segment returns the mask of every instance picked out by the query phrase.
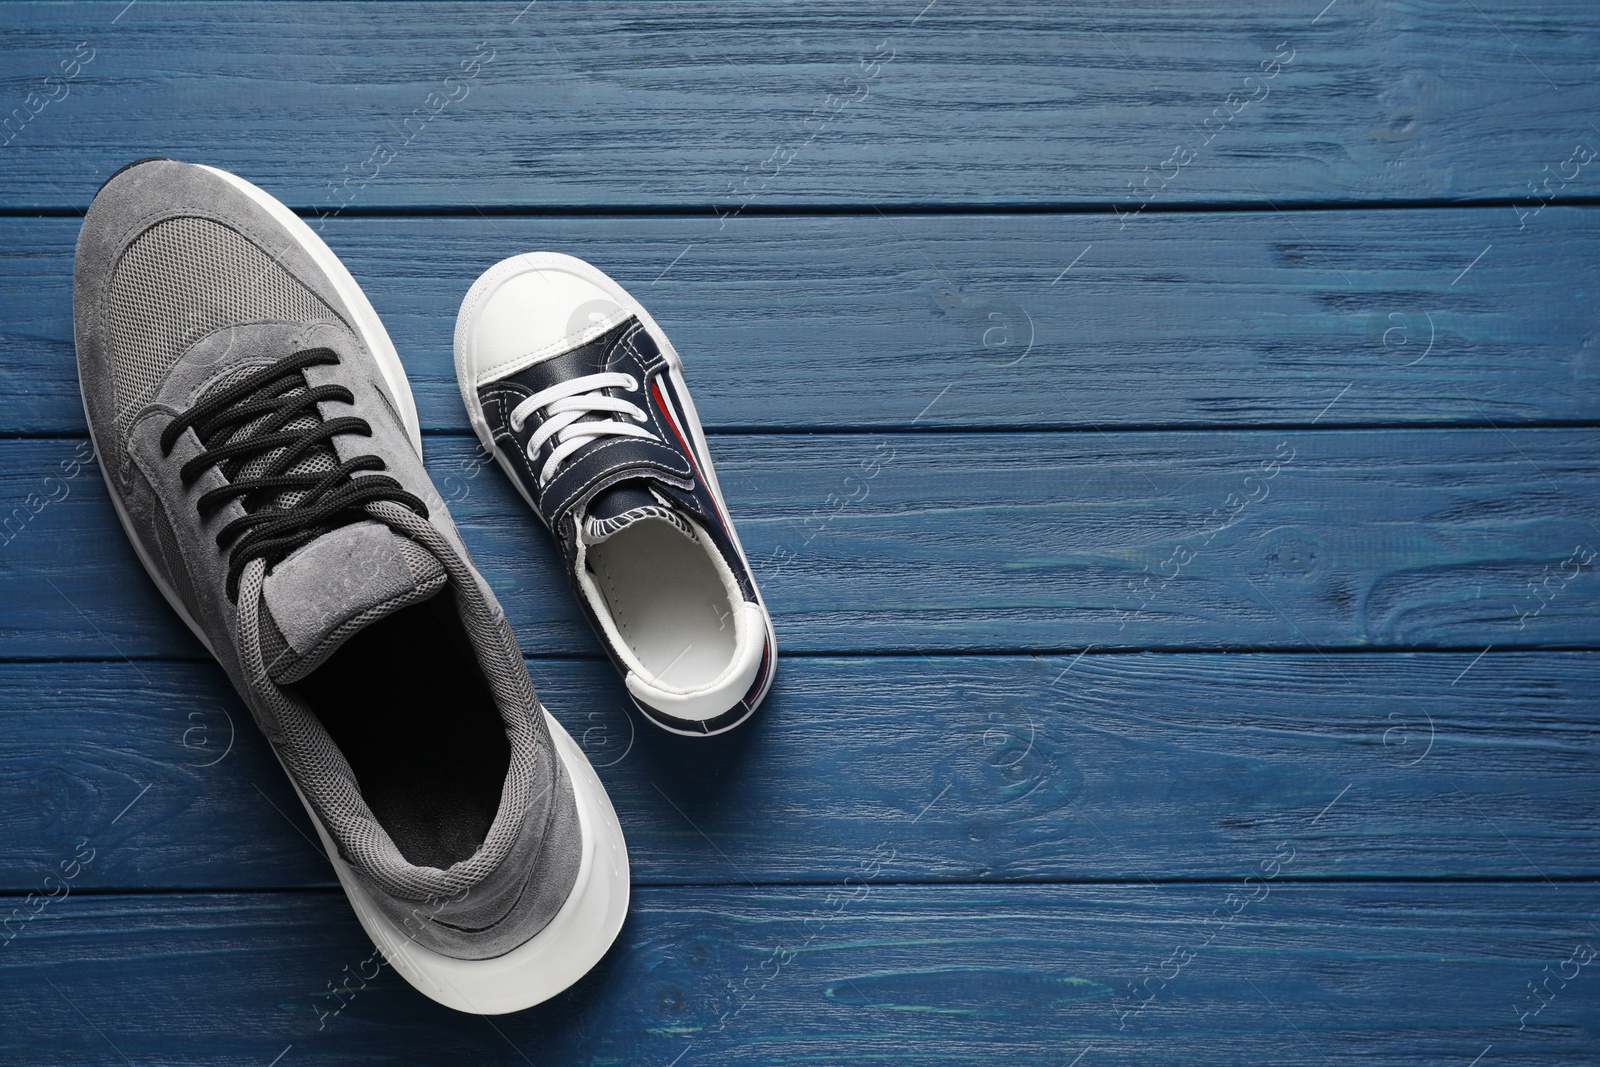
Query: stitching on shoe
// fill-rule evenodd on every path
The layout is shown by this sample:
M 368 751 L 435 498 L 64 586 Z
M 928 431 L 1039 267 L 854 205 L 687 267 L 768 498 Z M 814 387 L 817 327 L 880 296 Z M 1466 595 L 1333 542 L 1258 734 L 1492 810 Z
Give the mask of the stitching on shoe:
M 631 639 L 631 629 L 618 605 L 619 601 L 614 579 L 607 564 L 602 560 L 598 563 L 610 593 L 607 603 L 619 632 L 623 636 L 631 651 L 633 643 Z M 586 558 L 592 561 L 594 556 L 590 553 Z

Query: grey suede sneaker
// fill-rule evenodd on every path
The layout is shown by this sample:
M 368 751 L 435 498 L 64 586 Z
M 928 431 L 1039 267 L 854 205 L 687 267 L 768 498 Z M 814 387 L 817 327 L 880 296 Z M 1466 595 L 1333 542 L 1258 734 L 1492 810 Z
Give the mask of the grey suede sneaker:
M 503 612 L 473 565 L 422 464 L 419 424 L 402 365 L 368 301 L 327 246 L 283 205 L 249 183 L 211 167 L 144 159 L 112 175 L 87 212 L 77 245 L 74 302 L 78 370 L 88 424 L 115 509 L 142 562 L 168 601 L 226 670 L 292 781 L 362 924 L 395 969 L 426 995 L 457 1010 L 496 1014 L 537 1004 L 568 987 L 598 962 L 621 928 L 629 892 L 625 845 L 609 800 L 582 752 L 539 703 Z

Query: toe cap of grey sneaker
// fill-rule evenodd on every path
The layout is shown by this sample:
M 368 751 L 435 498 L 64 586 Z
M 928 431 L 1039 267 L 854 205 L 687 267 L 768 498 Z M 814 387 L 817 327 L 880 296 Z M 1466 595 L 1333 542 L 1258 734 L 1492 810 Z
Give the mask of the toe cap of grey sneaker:
M 331 280 L 273 215 L 217 170 L 158 158 L 124 167 L 104 184 L 89 208 L 79 234 L 74 268 L 74 327 L 80 378 L 91 427 L 122 426 L 153 396 L 167 370 L 193 344 L 218 329 L 260 322 L 348 324 L 348 315 Z

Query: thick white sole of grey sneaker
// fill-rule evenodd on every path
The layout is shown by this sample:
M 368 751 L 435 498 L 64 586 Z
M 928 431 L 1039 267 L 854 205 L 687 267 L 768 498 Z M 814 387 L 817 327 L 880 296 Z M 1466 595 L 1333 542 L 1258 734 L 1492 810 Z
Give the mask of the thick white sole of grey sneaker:
M 582 751 L 559 723 L 546 711 L 546 723 L 572 782 L 584 842 L 579 873 L 567 901 L 542 931 L 510 953 L 490 960 L 455 960 L 417 945 L 379 911 L 343 860 L 296 784 L 296 790 L 363 927 L 398 973 L 425 995 L 451 1008 L 477 1014 L 500 1014 L 536 1005 L 573 985 L 604 956 L 620 931 L 630 898 L 630 876 L 625 841 L 609 797 Z M 419 457 L 421 450 L 418 414 L 402 363 L 371 306 L 343 264 L 314 231 L 268 193 L 230 173 L 206 167 L 252 197 L 281 222 L 330 277 L 357 317 L 356 325 L 384 375 Z M 130 544 L 160 593 L 214 658 L 211 642 L 147 556 L 116 493 L 108 493 Z M 99 461 L 107 486 L 114 484 Z
M 502 956 L 481 960 L 463 960 L 445 956 L 418 944 L 378 908 L 338 852 L 307 803 L 307 812 L 362 926 L 395 971 L 426 996 L 454 1010 L 481 1015 L 504 1014 L 536 1005 L 564 991 L 590 971 L 612 946 L 625 920 L 630 896 L 630 871 L 623 835 L 611 803 L 597 775 L 573 739 L 547 711 L 546 724 L 572 781 L 583 842 L 579 871 L 568 899 L 545 927 L 525 943 Z

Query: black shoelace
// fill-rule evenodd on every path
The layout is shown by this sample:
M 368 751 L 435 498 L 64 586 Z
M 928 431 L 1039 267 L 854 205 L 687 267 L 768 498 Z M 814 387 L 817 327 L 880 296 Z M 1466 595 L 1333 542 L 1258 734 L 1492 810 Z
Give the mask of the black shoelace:
M 325 471 L 289 472 L 298 461 L 340 434 L 372 435 L 370 423 L 353 416 L 323 419 L 316 405 L 326 401 L 354 403 L 352 392 L 338 384 L 310 387 L 302 372 L 305 367 L 339 363 L 339 357 L 326 347 L 297 352 L 200 401 L 169 424 L 161 436 L 162 455 L 169 455 L 182 433 L 193 428 L 205 451 L 184 464 L 179 474 L 188 488 L 208 469 L 216 465 L 230 484 L 203 493 L 196 505 L 203 521 L 235 498 L 240 499 L 247 513 L 224 526 L 215 537 L 220 549 L 232 547 L 226 585 L 229 598 L 237 601 L 239 581 L 248 562 L 260 558 L 270 566 L 330 530 L 370 518 L 365 506 L 376 501 L 392 501 L 427 519 L 427 505 L 385 474 L 351 477 L 357 471 L 385 471 L 385 462 L 375 455 L 355 456 Z M 255 476 L 240 477 L 245 464 L 280 450 Z M 302 494 L 290 507 L 271 504 L 280 494 L 298 491 Z M 289 424 L 309 416 L 316 425 L 286 430 Z

